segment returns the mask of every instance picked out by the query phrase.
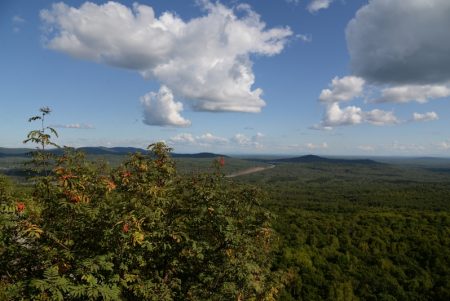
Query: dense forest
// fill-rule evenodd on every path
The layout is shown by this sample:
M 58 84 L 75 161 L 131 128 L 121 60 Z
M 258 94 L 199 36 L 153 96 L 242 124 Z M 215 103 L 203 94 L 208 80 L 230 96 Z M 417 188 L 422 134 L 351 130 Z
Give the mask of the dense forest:
M 353 164 L 305 163 L 301 164 L 279 164 L 276 168 L 257 174 L 250 175 L 241 179 L 262 186 L 270 195 L 266 206 L 277 216 L 274 225 L 281 238 L 275 262 L 276 269 L 289 272 L 288 282 L 279 297 L 280 300 L 450 300 L 450 175 L 444 167 L 440 169 L 409 166 Z

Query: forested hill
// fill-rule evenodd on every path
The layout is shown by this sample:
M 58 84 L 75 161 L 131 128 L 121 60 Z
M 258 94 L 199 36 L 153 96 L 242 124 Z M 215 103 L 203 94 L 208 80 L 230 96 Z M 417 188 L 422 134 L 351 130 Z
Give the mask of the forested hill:
M 257 161 L 275 163 L 327 163 L 350 164 L 358 164 L 371 165 L 382 164 L 382 163 L 369 159 L 353 159 L 331 158 L 327 158 L 319 156 L 313 155 L 307 155 L 303 156 L 289 158 L 284 158 L 272 160 L 262 159 L 257 159 Z
M 142 153 L 147 153 L 148 151 L 144 149 L 131 147 L 114 147 L 110 148 L 104 147 L 82 147 L 77 149 L 89 155 L 117 155 L 121 156 L 139 152 Z M 30 157 L 30 152 L 34 151 L 34 149 L 24 148 L 0 148 L 0 157 Z M 174 158 L 206 158 L 227 157 L 227 156 L 219 154 L 204 152 L 200 152 L 202 153 L 186 154 L 173 153 L 170 155 Z M 53 149 L 48 152 L 57 153 L 62 153 L 62 149 Z

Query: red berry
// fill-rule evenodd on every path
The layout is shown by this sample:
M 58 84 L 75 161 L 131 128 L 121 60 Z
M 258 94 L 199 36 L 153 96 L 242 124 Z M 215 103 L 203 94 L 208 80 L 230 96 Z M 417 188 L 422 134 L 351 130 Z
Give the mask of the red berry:
M 222 157 L 220 157 L 218 161 L 218 162 L 220 166 L 224 166 L 225 164 L 225 159 Z
M 25 204 L 21 202 L 17 203 L 17 211 L 20 213 L 24 211 L 25 209 Z
M 126 233 L 129 231 L 129 227 L 128 223 L 125 223 L 123 226 L 122 230 L 125 234 Z

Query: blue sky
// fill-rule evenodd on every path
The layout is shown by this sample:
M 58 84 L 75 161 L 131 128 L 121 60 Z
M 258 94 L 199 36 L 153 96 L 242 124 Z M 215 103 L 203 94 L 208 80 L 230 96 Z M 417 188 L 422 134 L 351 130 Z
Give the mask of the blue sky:
M 450 2 L 446 0 L 354 0 L 350 1 L 336 0 L 193 1 L 183 0 L 133 2 L 18 0 L 0 2 L 1 69 L 0 110 L 0 147 L 21 147 L 26 133 L 35 126 L 26 122 L 41 106 L 49 106 L 53 111 L 47 122 L 60 133 L 59 144 L 73 146 L 130 146 L 143 147 L 155 141 L 165 141 L 179 152 L 212 151 L 226 153 L 298 154 L 313 153 L 328 155 L 431 155 L 448 156 L 450 152 L 450 29 Z

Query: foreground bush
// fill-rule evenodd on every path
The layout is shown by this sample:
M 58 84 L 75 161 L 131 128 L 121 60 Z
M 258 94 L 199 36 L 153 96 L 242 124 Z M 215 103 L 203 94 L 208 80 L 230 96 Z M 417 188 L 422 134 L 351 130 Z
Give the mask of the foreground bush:
M 49 158 L 41 152 L 36 157 L 40 176 L 34 179 L 34 192 L 29 197 L 19 198 L 10 191 L 5 180 L 0 178 L 0 300 L 250 300 L 270 300 L 277 291 L 274 282 L 269 276 L 272 233 L 268 213 L 260 207 L 261 195 L 255 188 L 239 186 L 226 180 L 220 172 L 221 161 L 216 162 L 216 173 L 182 177 L 177 175 L 174 164 L 169 155 L 170 149 L 160 142 L 150 146 L 149 155 L 135 154 L 117 169 L 110 171 L 104 166 L 88 162 L 82 154 L 67 149 L 61 157 Z

